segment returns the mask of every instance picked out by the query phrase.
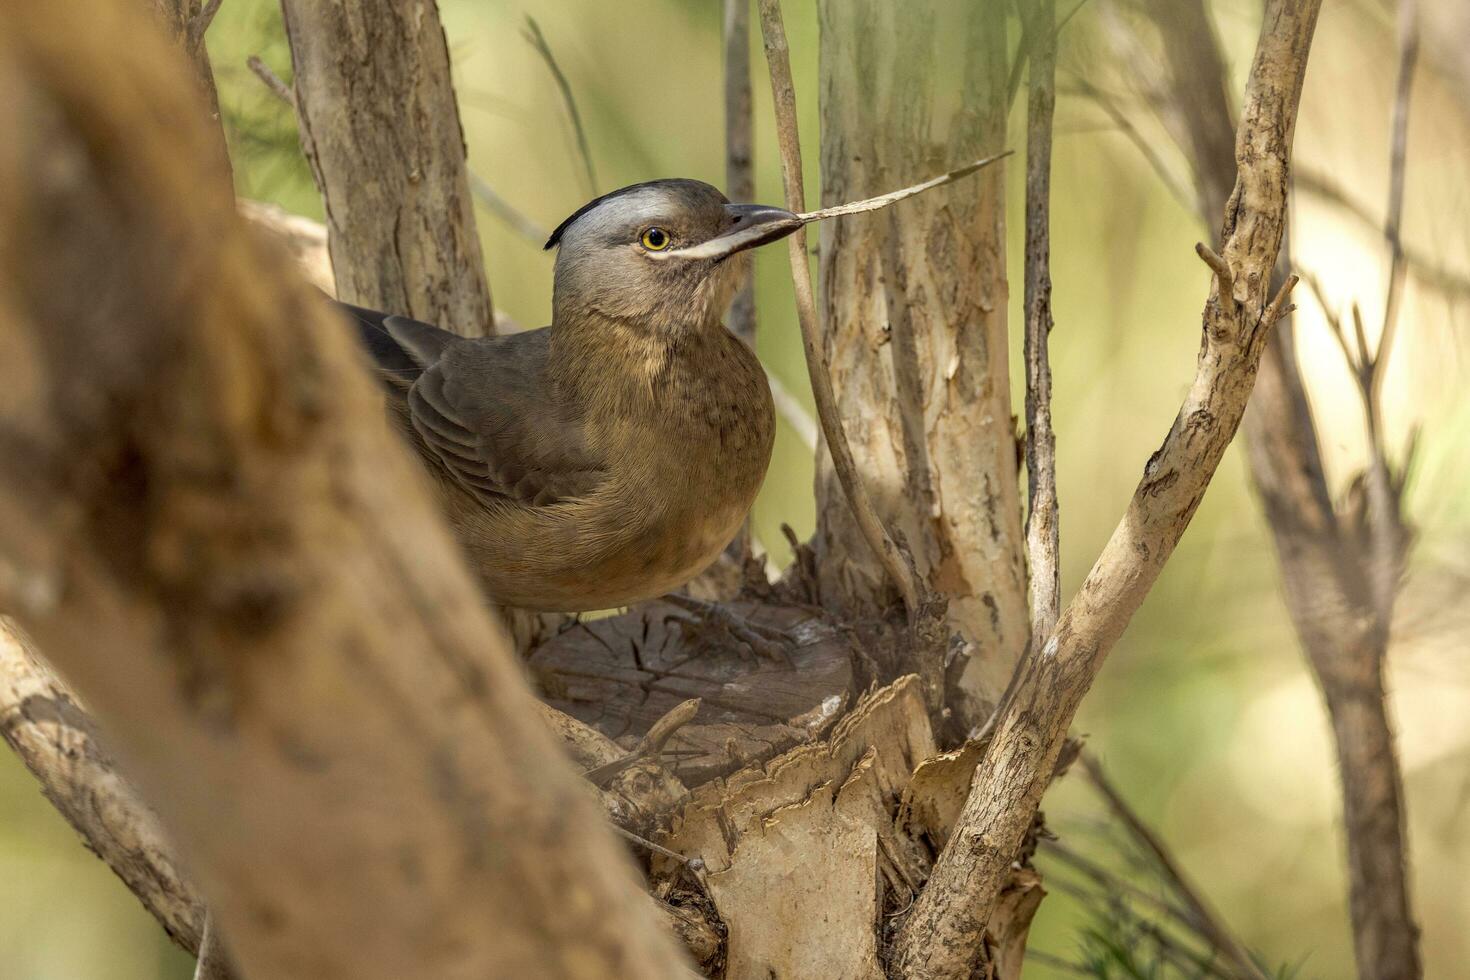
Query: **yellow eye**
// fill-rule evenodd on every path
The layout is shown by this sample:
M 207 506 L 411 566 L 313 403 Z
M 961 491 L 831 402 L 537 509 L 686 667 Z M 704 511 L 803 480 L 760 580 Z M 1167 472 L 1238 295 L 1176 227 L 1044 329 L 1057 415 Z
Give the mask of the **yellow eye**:
M 642 246 L 651 251 L 661 251 L 669 247 L 672 237 L 665 231 L 658 227 L 650 227 L 643 232 L 640 239 Z

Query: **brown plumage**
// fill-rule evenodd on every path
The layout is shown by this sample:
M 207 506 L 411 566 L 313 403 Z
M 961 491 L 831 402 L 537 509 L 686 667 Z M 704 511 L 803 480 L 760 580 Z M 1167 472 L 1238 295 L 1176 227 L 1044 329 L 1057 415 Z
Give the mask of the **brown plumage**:
M 492 598 L 524 608 L 570 611 L 610 608 L 663 594 L 686 583 L 711 563 L 739 529 L 763 481 L 772 449 L 775 417 L 764 373 L 755 355 L 721 325 L 720 319 L 750 270 L 744 250 L 790 233 L 792 215 L 779 209 L 730 204 L 714 187 L 693 181 L 659 181 L 623 189 L 592 202 L 562 224 L 547 246 L 559 246 L 551 326 L 502 337 L 468 339 L 404 318 L 348 307 L 388 392 L 391 415 L 433 473 L 451 522 Z M 679 253 L 700 244 L 697 258 Z

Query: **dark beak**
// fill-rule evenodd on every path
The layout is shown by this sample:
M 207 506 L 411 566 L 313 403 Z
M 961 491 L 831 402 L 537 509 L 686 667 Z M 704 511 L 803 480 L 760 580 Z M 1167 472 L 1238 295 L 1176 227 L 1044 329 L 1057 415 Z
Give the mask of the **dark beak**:
M 728 230 L 716 237 L 694 246 L 673 250 L 668 253 L 671 257 L 720 261 L 738 252 L 776 241 L 791 234 L 805 223 L 796 214 L 781 208 L 755 204 L 728 204 L 725 209 L 729 222 Z

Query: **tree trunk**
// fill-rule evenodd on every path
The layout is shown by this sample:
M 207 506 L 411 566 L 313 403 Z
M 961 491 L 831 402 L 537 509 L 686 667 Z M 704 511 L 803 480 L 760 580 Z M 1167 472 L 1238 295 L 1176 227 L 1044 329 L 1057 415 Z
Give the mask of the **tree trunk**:
M 409 457 L 385 424 L 349 333 L 295 277 L 287 259 L 239 219 L 178 57 L 123 4 L 19 4 L 0 14 L 0 228 L 0 349 L 11 372 L 0 414 L 0 534 L 6 604 L 100 715 L 115 746 L 178 844 L 247 977 L 677 976 L 684 969 L 599 816 L 593 797 L 561 760 Z
M 465 146 L 450 74 L 449 55 L 435 0 L 395 0 L 366 4 L 340 0 L 281 0 L 294 69 L 297 112 L 302 145 L 323 198 L 338 296 L 346 302 L 410 316 L 469 337 L 493 334 L 493 313 L 468 183 Z
M 997 165 L 960 184 L 931 192 L 890 210 L 821 225 L 821 284 L 828 357 L 850 443 L 881 519 L 902 535 L 930 586 L 949 598 L 951 622 L 970 644 L 953 669 L 961 724 L 968 728 L 982 722 L 1002 691 L 1029 636 L 1014 424 L 1009 392 L 1003 167 Z M 1004 4 L 955 5 L 929 0 L 912 7 L 867 0 L 821 0 L 821 165 L 823 205 L 873 195 L 930 177 L 1003 148 L 1008 102 Z M 818 450 L 818 549 L 823 598 L 849 610 L 881 609 L 895 601 L 882 571 L 856 527 L 824 450 Z

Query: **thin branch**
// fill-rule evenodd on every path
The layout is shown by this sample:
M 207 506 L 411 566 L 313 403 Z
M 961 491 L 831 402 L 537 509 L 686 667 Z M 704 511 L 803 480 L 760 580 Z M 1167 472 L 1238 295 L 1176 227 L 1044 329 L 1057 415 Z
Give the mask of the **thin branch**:
M 1184 186 L 1158 153 L 1154 146 L 1137 128 L 1111 95 L 1074 73 L 1069 72 L 1073 79 L 1072 84 L 1076 91 L 1093 101 L 1113 122 L 1135 147 L 1154 171 L 1171 195 L 1188 210 L 1193 210 L 1198 206 L 1195 197 Z
M 482 204 L 522 237 L 540 248 L 549 236 L 549 232 L 516 208 L 510 202 L 497 192 L 491 184 L 473 168 L 467 170 L 471 193 L 478 202 Z
M 1055 0 L 1039 0 L 1026 30 L 1036 38 L 1031 51 L 1027 133 L 1025 284 L 1026 438 L 1025 454 L 1028 478 L 1028 504 L 1026 542 L 1030 572 L 1031 650 L 1039 650 L 1054 628 L 1060 611 L 1059 523 L 1056 477 L 1056 443 L 1051 410 L 1052 381 L 1049 360 L 1049 335 L 1052 329 L 1049 223 L 1050 176 L 1055 88 L 1056 33 L 1054 28 Z
M 803 345 L 819 418 L 838 478 L 863 535 L 902 597 L 911 621 L 917 618 L 926 590 L 909 558 L 899 547 L 881 523 L 859 475 L 838 410 L 825 358 L 815 304 L 804 230 L 798 229 L 788 240 Z M 800 213 L 805 209 L 796 108 L 787 41 L 778 0 L 759 0 L 761 26 L 771 79 L 777 122 L 777 133 L 788 209 Z
M 679 729 L 694 719 L 701 705 L 699 697 L 683 701 L 653 723 L 635 747 L 624 757 L 584 773 L 584 778 L 600 787 L 605 786 L 613 777 L 645 759 L 659 759 L 667 742 Z
M 753 123 L 750 52 L 750 0 L 724 0 L 722 27 L 724 110 L 725 191 L 730 200 L 755 201 L 755 178 L 753 162 Z M 734 298 L 726 322 L 729 330 L 752 350 L 756 349 L 757 316 L 754 283 L 752 279 L 747 281 Z M 743 568 L 750 562 L 753 554 L 752 518 L 747 515 L 734 539 L 727 545 L 726 555 Z
M 471 193 L 478 202 L 482 204 L 524 238 L 539 248 L 547 239 L 549 232 L 526 216 L 495 190 L 493 186 L 473 169 L 467 167 L 467 176 Z M 247 58 L 247 66 L 266 86 L 279 99 L 294 110 L 296 106 L 294 93 L 289 85 L 255 54 Z
M 1225 215 L 1222 252 L 1236 284 L 1251 284 L 1250 293 L 1223 304 L 1214 288 L 1204 306 L 1202 340 L 1194 381 L 1161 448 L 1150 458 L 1128 509 L 1047 643 L 1030 659 L 980 764 L 957 824 L 895 942 L 894 968 L 908 980 L 927 980 L 968 975 L 978 961 L 990 916 L 1051 779 L 1077 709 L 1103 663 L 1162 570 L 1198 506 L 1242 418 L 1272 323 L 1265 319 L 1286 309 L 1287 289 L 1267 304 L 1264 295 L 1285 226 L 1290 143 L 1320 0 L 1268 0 L 1236 139 L 1237 181 L 1234 206 Z
M 197 50 L 203 43 L 206 34 L 222 4 L 222 0 L 208 0 L 203 7 L 188 24 L 188 36 L 186 41 L 190 51 Z
M 749 0 L 725 0 L 722 30 L 723 52 L 726 194 L 734 201 L 753 201 L 755 197 L 752 96 L 749 45 Z M 749 284 L 737 295 L 731 310 L 728 324 L 731 331 L 753 349 L 755 344 L 756 316 L 753 287 Z
M 1260 980 L 1266 980 L 1266 976 L 1242 942 L 1238 939 L 1188 876 L 1161 839 L 1142 819 L 1106 777 L 1099 763 L 1086 751 L 1079 756 L 1084 773 L 1113 813 L 1144 848 L 1165 875 L 1171 888 L 1190 910 L 1194 926 L 1218 949 L 1227 956 L 1242 975 Z
M 1444 266 L 1434 257 L 1404 244 L 1400 235 L 1400 246 L 1403 252 L 1406 273 L 1422 286 L 1440 293 L 1453 300 L 1470 299 L 1470 275 Z M 1365 227 L 1377 230 L 1382 227 L 1378 217 L 1366 203 L 1355 197 L 1324 173 L 1303 168 L 1292 175 L 1296 189 L 1333 205 Z
M 289 85 L 282 79 L 257 55 L 252 55 L 247 58 L 246 63 L 249 70 L 257 76 L 276 97 L 294 110 L 296 105 L 294 93 Z
M 592 156 L 580 113 L 568 80 L 562 71 L 536 20 L 527 13 L 526 18 L 527 28 L 523 35 L 547 65 L 559 90 L 565 108 L 573 128 L 577 145 L 584 166 L 589 191 L 593 196 L 598 193 L 598 183 Z
M 808 450 L 815 451 L 818 443 L 818 430 L 817 423 L 803 405 L 778 377 L 767 368 L 765 372 L 777 413 L 794 431 Z
M 1392 120 L 1392 137 L 1390 155 L 1390 186 L 1384 235 L 1391 256 L 1390 275 L 1378 350 L 1372 361 L 1374 368 L 1372 395 L 1375 400 L 1379 400 L 1389 354 L 1398 328 L 1405 264 L 1401 233 L 1405 184 L 1407 133 L 1412 87 L 1419 52 L 1419 36 L 1417 18 L 1417 0 L 1399 0 L 1399 61 Z

